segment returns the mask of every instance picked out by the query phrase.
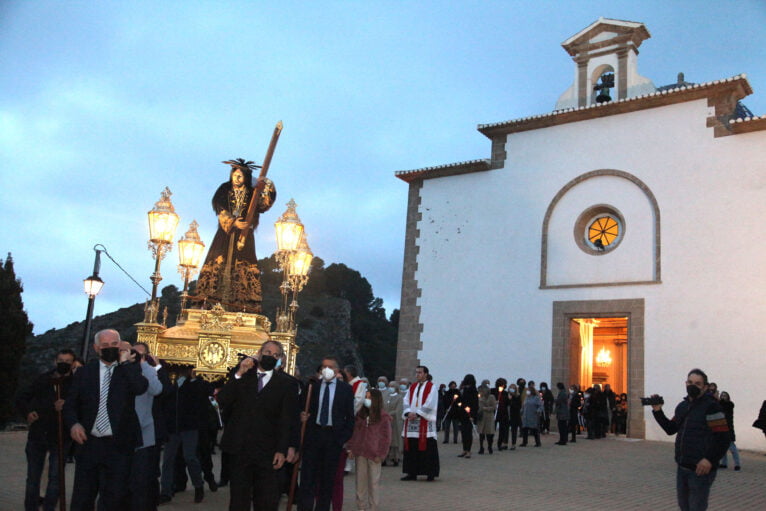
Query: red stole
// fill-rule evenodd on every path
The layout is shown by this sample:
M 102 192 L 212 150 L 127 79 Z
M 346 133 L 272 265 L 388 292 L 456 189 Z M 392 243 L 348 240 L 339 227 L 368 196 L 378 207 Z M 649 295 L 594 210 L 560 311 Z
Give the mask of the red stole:
M 427 443 L 427 433 L 428 421 L 420 416 L 418 450 L 421 451 L 425 451 Z M 432 382 L 426 381 L 424 386 L 420 402 L 421 404 L 427 400 L 433 386 Z M 414 394 L 419 383 L 415 382 L 411 387 L 409 391 L 409 398 L 410 406 L 412 406 Z M 408 426 L 409 419 L 405 419 L 405 437 L 404 450 L 409 451 L 409 441 L 407 436 Z
M 356 395 L 357 387 L 358 389 L 359 385 L 364 381 L 360 379 L 359 378 L 352 386 L 352 391 L 354 395 Z

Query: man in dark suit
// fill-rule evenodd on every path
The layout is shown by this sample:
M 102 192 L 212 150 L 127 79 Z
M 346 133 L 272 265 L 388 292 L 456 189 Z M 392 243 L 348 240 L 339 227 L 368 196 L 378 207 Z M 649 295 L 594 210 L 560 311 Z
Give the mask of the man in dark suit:
M 301 419 L 308 422 L 305 435 L 303 459 L 301 469 L 301 478 L 299 502 L 299 511 L 329 511 L 332 495 L 333 483 L 344 444 L 351 438 L 354 427 L 354 395 L 350 385 L 336 378 L 339 368 L 339 362 L 333 357 L 325 357 L 322 361 L 321 372 L 322 380 L 312 382 L 311 401 L 308 414 L 302 413 Z M 318 486 L 318 494 L 315 501 L 315 490 Z
M 75 373 L 63 410 L 65 423 L 73 440 L 81 445 L 76 458 L 75 478 L 71 504 L 71 511 L 93 510 L 96 496 L 100 495 L 99 508 L 115 511 L 127 509 L 130 503 L 128 483 L 132 452 L 142 444 L 141 430 L 134 406 L 135 397 L 148 389 L 148 380 L 142 375 L 140 365 L 134 363 L 135 355 L 128 349 L 120 350 L 120 334 L 115 330 L 103 330 L 95 334 L 94 350 L 99 354 L 99 359 L 90 362 Z
M 256 356 L 243 359 L 226 385 L 219 392 L 216 398 L 228 417 L 221 442 L 221 449 L 229 455 L 231 471 L 229 511 L 249 511 L 252 503 L 255 510 L 277 511 L 280 496 L 278 471 L 284 464 L 287 457 L 292 455 L 290 446 L 291 432 L 296 430 L 299 418 L 297 381 L 274 368 L 283 351 L 281 344 L 275 341 L 266 341 Z

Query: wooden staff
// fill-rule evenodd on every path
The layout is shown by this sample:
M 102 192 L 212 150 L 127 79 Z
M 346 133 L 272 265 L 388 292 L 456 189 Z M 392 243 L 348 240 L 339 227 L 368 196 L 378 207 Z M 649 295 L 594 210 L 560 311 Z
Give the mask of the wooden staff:
M 59 511 L 66 511 L 66 496 L 65 473 L 65 464 L 64 441 L 63 443 L 64 435 L 63 415 L 61 410 L 57 410 L 58 434 L 58 459 L 59 481 Z M 61 401 L 61 390 L 62 378 L 59 378 L 54 381 L 54 385 L 56 393 L 56 399 Z
M 291 479 L 290 488 L 286 510 L 288 511 L 292 511 L 292 507 L 294 502 L 295 492 L 299 468 L 302 461 L 304 439 L 308 418 L 306 421 L 302 421 L 300 437 L 299 459 L 297 461 L 294 465 Z M 312 395 L 313 385 L 309 383 L 304 411 L 308 415 Z

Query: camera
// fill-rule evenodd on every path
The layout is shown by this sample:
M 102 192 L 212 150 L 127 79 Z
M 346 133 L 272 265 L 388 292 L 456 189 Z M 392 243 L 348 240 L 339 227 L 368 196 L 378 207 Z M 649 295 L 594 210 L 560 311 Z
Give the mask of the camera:
M 657 405 L 664 405 L 664 400 L 662 396 L 655 395 L 650 397 L 642 397 L 640 398 L 642 406 Z

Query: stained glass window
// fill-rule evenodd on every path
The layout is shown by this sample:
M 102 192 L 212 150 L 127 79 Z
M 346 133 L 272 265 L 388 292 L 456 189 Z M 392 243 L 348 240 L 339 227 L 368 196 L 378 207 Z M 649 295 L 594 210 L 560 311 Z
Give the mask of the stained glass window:
M 616 219 L 610 216 L 605 215 L 597 218 L 588 226 L 588 240 L 597 247 L 600 245 L 606 247 L 615 241 L 620 233 L 620 226 Z

